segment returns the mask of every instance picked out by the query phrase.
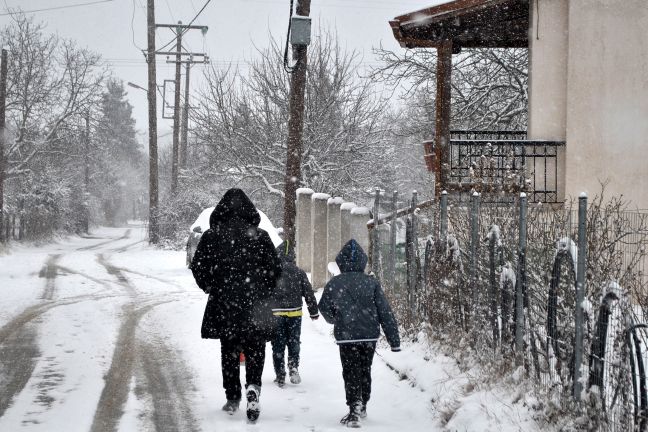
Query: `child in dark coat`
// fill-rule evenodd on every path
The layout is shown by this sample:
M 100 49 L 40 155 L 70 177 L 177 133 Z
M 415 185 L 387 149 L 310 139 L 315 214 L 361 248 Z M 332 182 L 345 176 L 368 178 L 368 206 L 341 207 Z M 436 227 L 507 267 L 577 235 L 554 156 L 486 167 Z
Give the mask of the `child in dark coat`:
M 296 265 L 294 251 L 287 242 L 283 242 L 276 250 L 281 261 L 282 273 L 275 290 L 275 305 L 272 311 L 277 320 L 277 328 L 275 337 L 272 342 L 274 367 L 276 375 L 275 383 L 280 387 L 284 387 L 286 374 L 284 357 L 287 346 L 288 350 L 288 366 L 290 381 L 294 384 L 298 384 L 302 381 L 298 371 L 300 356 L 300 340 L 302 317 L 302 297 L 305 299 L 311 320 L 316 320 L 319 316 L 317 304 L 312 287 L 304 271 Z
M 334 336 L 339 347 L 346 397 L 349 412 L 340 422 L 350 427 L 360 427 L 359 418 L 366 418 L 366 406 L 370 398 L 371 388 L 371 369 L 376 343 L 380 335 L 381 326 L 392 351 L 400 351 L 400 340 L 397 322 L 381 287 L 377 279 L 364 273 L 367 262 L 367 256 L 356 240 L 350 239 L 336 257 L 336 262 L 341 272 L 327 283 L 319 303 L 319 310 L 327 322 L 334 325 Z

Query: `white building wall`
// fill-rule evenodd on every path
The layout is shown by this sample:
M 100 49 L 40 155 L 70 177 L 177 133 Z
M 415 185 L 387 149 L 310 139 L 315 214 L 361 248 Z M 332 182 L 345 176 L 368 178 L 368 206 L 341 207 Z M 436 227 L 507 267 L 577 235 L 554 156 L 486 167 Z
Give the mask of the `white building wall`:
M 528 138 L 538 140 L 566 141 L 567 85 L 568 71 L 568 0 L 533 0 L 530 12 L 529 51 L 529 105 Z M 555 160 L 548 159 L 547 172 L 553 172 L 557 169 L 557 179 L 550 177 L 545 185 L 544 165 L 533 166 L 533 159 L 528 159 L 529 175 L 534 175 L 537 186 L 551 189 L 556 188 L 560 192 L 565 192 L 565 147 L 559 149 L 557 164 Z M 565 198 L 561 194 L 558 199 Z M 542 160 L 538 159 L 538 165 Z
M 629 199 L 639 208 L 648 208 L 648 171 L 646 167 L 646 155 L 648 151 L 648 2 L 644 0 L 569 0 L 569 46 L 567 105 L 567 152 L 566 193 L 574 197 L 585 190 L 591 198 L 600 191 L 600 182 L 610 181 L 605 191 L 607 196 L 623 194 L 624 198 Z

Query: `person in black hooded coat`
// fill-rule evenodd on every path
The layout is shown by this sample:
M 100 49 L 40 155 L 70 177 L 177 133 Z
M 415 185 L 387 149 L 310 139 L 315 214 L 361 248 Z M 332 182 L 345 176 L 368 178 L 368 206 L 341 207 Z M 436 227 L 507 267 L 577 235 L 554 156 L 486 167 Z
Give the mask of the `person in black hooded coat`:
M 246 395 L 248 402 L 247 413 L 249 420 L 257 420 L 259 413 L 258 402 L 265 356 L 265 344 L 274 336 L 275 322 L 271 308 L 277 279 L 282 275 L 280 262 L 268 233 L 258 227 L 261 217 L 250 200 L 241 189 L 229 189 L 210 215 L 210 228 L 202 235 L 190 267 L 198 286 L 209 295 L 202 322 L 201 334 L 204 339 L 220 339 L 223 383 L 227 401 L 223 409 L 232 415 L 237 410 L 241 399 L 241 391 L 239 354 L 244 352 L 246 359 Z

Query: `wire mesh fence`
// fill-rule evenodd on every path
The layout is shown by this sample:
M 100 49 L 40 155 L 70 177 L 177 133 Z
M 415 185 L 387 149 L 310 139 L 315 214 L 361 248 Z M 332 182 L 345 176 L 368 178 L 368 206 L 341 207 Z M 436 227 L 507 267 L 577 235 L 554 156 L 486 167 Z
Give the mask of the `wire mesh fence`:
M 590 201 L 580 199 L 581 215 L 575 202 L 559 207 L 526 204 L 526 198 L 509 205 L 483 205 L 477 194 L 467 203 L 453 204 L 445 194 L 440 201 L 422 206 L 410 201 L 399 209 L 393 200 L 374 210 L 376 224 L 372 231 L 373 268 L 391 299 L 405 329 L 416 330 L 423 323 L 430 325 L 439 341 L 453 344 L 467 340 L 478 354 L 513 367 L 521 366 L 537 384 L 537 390 L 580 416 L 584 430 L 643 431 L 648 428 L 648 383 L 646 379 L 648 328 L 644 323 L 648 304 L 645 289 L 645 247 L 648 240 L 648 213 L 628 210 L 626 204 L 616 199 L 605 201 L 602 196 Z

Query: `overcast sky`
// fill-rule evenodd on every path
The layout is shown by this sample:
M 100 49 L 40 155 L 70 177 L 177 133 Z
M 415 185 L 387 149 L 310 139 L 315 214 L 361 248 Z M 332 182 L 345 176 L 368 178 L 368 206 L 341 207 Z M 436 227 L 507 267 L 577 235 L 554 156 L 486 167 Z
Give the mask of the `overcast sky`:
M 146 0 L 114 0 L 92 4 L 55 10 L 33 12 L 34 17 L 47 24 L 47 29 L 64 37 L 73 39 L 101 54 L 112 66 L 117 77 L 146 87 L 147 69 L 140 48 L 146 47 Z M 284 41 L 288 21 L 290 0 L 212 0 L 194 24 L 206 25 L 210 28 L 204 38 L 198 30 L 192 30 L 186 39 L 189 47 L 194 51 L 207 53 L 215 65 L 225 65 L 230 62 L 239 64 L 255 55 L 255 46 L 262 48 L 268 45 L 268 33 Z M 382 43 L 387 48 L 400 49 L 392 36 L 388 21 L 399 14 L 424 8 L 440 0 L 312 0 L 311 18 L 337 30 L 341 44 L 361 54 L 364 66 L 377 63 L 370 49 Z M 167 24 L 182 21 L 187 24 L 205 4 L 206 0 L 156 0 L 156 22 Z M 0 0 L 0 14 L 18 6 L 24 11 L 95 2 L 102 0 Z M 145 91 L 128 87 L 129 99 L 133 106 L 138 129 L 143 132 L 147 127 L 147 105 Z M 167 65 L 164 58 L 158 58 L 158 85 L 165 79 L 174 79 L 173 65 Z M 156 46 L 160 47 L 172 39 L 173 35 L 169 29 L 158 29 Z M 172 120 L 159 120 L 159 130 L 162 135 L 172 126 Z M 192 68 L 192 82 L 198 85 L 201 65 Z M 0 15 L 0 26 L 8 25 L 12 17 Z

